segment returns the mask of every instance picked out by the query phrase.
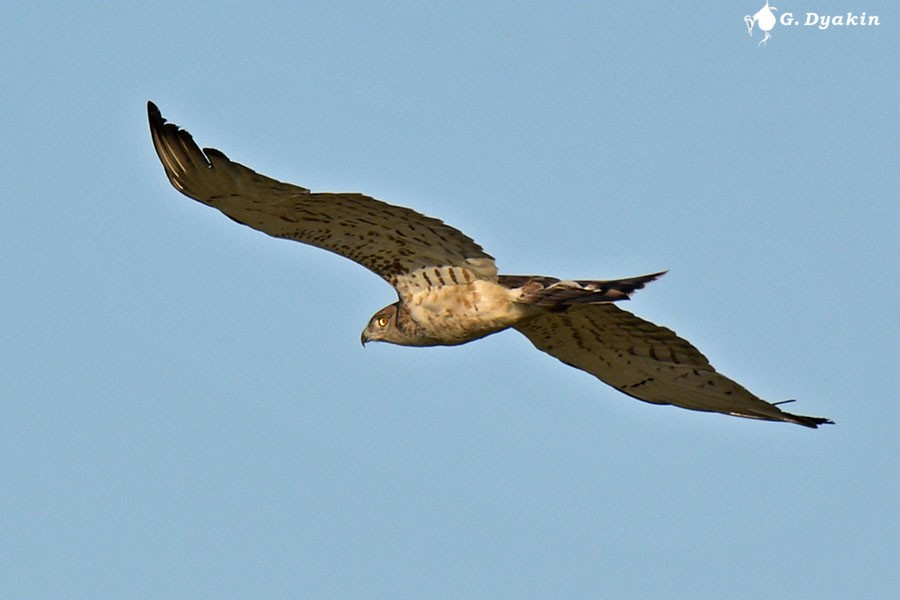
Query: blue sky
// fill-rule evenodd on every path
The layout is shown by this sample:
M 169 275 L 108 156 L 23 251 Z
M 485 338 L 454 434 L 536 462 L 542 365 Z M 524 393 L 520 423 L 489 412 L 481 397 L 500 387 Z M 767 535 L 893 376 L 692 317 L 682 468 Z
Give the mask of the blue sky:
M 307 597 L 882 598 L 900 588 L 898 354 L 900 130 L 899 10 L 892 2 L 777 2 L 778 12 L 840 14 L 850 10 L 880 15 L 879 28 L 775 27 L 765 48 L 742 21 L 762 3 L 345 3 L 156 3 L 146 8 L 92 4 L 6 7 L 0 20 L 0 166 L 4 178 L 0 259 L 0 596 L 7 598 Z M 799 399 L 790 411 L 832 417 L 837 425 L 814 430 L 641 404 L 536 351 L 513 331 L 458 348 L 412 349 L 357 342 L 369 315 L 394 299 L 392 290 L 365 269 L 334 255 L 250 231 L 172 190 L 149 143 L 145 109 L 148 98 L 197 139 L 264 173 L 317 190 L 359 191 L 439 217 L 478 239 L 505 272 L 601 279 L 670 269 L 626 307 L 691 339 L 719 369 L 769 400 Z

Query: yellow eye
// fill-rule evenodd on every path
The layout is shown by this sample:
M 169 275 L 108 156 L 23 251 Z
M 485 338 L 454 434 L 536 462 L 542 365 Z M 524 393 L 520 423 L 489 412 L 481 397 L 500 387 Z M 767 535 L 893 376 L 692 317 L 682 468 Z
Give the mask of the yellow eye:
M 388 321 L 385 317 L 379 317 L 376 322 L 377 326 L 382 328 L 386 326 Z

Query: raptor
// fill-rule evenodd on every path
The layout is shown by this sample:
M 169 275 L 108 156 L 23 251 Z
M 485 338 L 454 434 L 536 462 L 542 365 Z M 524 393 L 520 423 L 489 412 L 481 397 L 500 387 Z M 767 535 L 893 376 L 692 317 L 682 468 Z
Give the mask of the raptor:
M 353 260 L 383 278 L 397 291 L 398 301 L 376 312 L 362 332 L 361 342 L 381 341 L 406 346 L 459 345 L 511 328 L 526 336 L 535 347 L 567 364 L 587 372 L 620 391 L 642 401 L 763 420 L 787 422 L 814 428 L 831 420 L 793 414 L 759 398 L 734 381 L 717 372 L 702 353 L 672 331 L 639 318 L 615 305 L 660 276 L 665 272 L 614 280 L 565 280 L 544 276 L 499 274 L 493 257 L 464 233 L 434 218 L 357 193 L 320 193 L 269 178 L 235 162 L 214 148 L 201 149 L 188 132 L 165 120 L 152 101 L 147 103 L 152 141 L 171 185 L 187 196 L 216 209 L 237 222 L 270 235 L 319 247 Z

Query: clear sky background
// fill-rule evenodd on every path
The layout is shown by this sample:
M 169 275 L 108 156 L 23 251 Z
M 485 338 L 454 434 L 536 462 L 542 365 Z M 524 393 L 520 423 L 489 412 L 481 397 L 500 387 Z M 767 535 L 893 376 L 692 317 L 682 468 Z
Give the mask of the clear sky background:
M 779 12 L 838 14 L 851 10 L 880 15 L 880 28 L 776 27 L 766 48 L 748 34 L 742 18 L 763 3 L 751 2 L 590 3 L 345 3 L 156 2 L 140 8 L 108 3 L 10 4 L 0 14 L 0 167 L 3 183 L 0 229 L 0 597 L 7 598 L 540 598 L 886 598 L 900 589 L 900 398 L 900 233 L 900 5 L 888 1 L 778 2 Z M 458 348 L 416 349 L 358 344 L 369 315 L 395 299 L 391 289 L 365 269 L 329 253 L 256 233 L 178 194 L 167 182 L 150 143 L 145 104 L 149 98 L 197 139 L 268 175 L 318 190 L 359 191 L 439 217 L 478 239 L 505 272 L 588 278 L 628 276 L 670 269 L 625 307 L 690 339 L 723 371 L 768 400 L 798 399 L 791 412 L 832 417 L 838 424 L 815 430 L 639 403 L 533 349 L 513 331 Z

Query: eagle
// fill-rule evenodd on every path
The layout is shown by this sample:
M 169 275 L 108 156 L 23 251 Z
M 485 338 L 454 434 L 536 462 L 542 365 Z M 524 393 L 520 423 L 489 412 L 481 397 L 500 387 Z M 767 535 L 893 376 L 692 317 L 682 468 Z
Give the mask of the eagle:
M 499 275 L 494 258 L 469 236 L 435 218 L 358 193 L 322 193 L 273 179 L 231 160 L 219 150 L 199 147 L 188 132 L 163 118 L 155 103 L 148 102 L 149 125 L 153 144 L 169 181 L 182 194 L 220 211 L 232 220 L 275 237 L 297 241 L 330 251 L 355 261 L 381 277 L 395 289 L 399 300 L 375 313 L 362 331 L 361 342 L 382 342 L 415 347 L 460 345 L 510 328 L 520 332 L 538 349 L 571 366 L 591 374 L 624 394 L 646 402 L 762 420 L 793 423 L 811 428 L 833 422 L 826 418 L 795 415 L 778 407 L 786 402 L 768 403 L 716 370 L 699 350 L 671 330 L 639 318 L 615 305 L 663 275 L 665 271 L 629 278 L 605 280 L 571 280 L 535 275 Z

